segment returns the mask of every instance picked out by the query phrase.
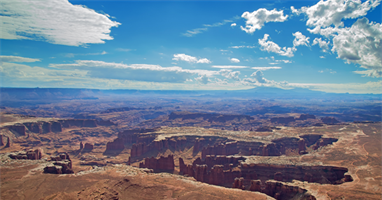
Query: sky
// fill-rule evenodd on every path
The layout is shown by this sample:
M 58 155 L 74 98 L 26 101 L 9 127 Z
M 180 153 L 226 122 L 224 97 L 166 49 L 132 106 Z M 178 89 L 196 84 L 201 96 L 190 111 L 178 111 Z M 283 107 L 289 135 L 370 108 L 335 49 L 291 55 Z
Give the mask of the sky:
M 341 93 L 382 93 L 382 49 L 381 0 L 269 1 L 138 1 L 121 0 L 115 1 L 88 0 L 78 1 L 55 0 L 0 0 L 0 82 L 2 87 L 83 88 L 112 89 L 175 90 L 235 90 L 259 87 L 276 87 L 284 89 L 305 88 L 319 91 Z

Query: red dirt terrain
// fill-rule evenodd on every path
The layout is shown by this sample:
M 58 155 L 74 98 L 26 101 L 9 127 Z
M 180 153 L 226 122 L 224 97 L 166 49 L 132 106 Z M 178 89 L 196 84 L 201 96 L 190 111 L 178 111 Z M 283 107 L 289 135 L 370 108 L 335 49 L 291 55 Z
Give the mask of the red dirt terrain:
M 155 128 L 127 129 L 121 130 L 118 124 L 108 120 L 80 119 L 42 118 L 3 113 L 0 131 L 0 141 L 1 199 L 380 199 L 382 194 L 382 174 L 381 123 L 346 123 L 336 124 L 335 118 L 314 118 L 310 115 L 271 118 L 263 127 L 268 131 L 249 129 L 256 120 L 250 116 L 236 115 L 204 115 L 188 113 L 174 113 L 161 120 L 160 124 L 171 122 L 171 126 L 163 126 Z M 238 128 L 201 128 L 200 123 L 218 124 L 231 127 L 233 122 L 241 122 L 249 126 L 244 130 Z M 320 126 L 291 127 L 285 125 L 307 120 L 306 124 L 321 123 Z M 178 123 L 180 127 L 174 127 Z

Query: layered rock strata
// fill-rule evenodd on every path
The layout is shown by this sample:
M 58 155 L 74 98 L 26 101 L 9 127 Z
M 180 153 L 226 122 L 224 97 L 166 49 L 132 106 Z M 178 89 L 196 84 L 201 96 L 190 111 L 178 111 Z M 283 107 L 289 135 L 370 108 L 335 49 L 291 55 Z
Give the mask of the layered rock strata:
M 63 128 L 78 127 L 87 127 L 106 126 L 117 125 L 110 121 L 99 121 L 92 119 L 66 119 L 68 120 L 47 121 L 49 122 L 43 121 L 31 122 L 19 123 L 12 125 L 2 127 L 3 129 L 7 129 L 14 133 L 16 137 L 23 136 L 27 135 L 27 132 L 36 133 L 42 134 L 52 132 L 62 132 Z
M 72 169 L 72 162 L 68 154 L 66 153 L 62 153 L 54 157 L 53 155 L 51 158 L 51 163 L 47 165 L 44 169 L 44 173 L 63 174 L 69 174 L 74 173 Z
M 183 158 L 179 158 L 179 162 L 180 174 L 182 174 L 194 177 L 196 180 L 217 185 L 227 186 L 230 187 L 234 182 L 236 178 L 244 177 L 243 184 L 248 184 L 250 180 L 259 179 L 263 181 L 272 180 L 276 180 L 286 182 L 292 182 L 292 180 L 297 180 L 325 184 L 340 184 L 344 182 L 353 181 L 350 175 L 346 174 L 347 168 L 331 166 L 307 166 L 279 165 L 259 163 L 259 164 L 251 163 L 253 164 L 240 163 L 246 159 L 242 157 L 222 156 L 206 156 L 205 160 L 198 158 L 190 165 L 184 164 Z
M 295 199 L 316 200 L 314 196 L 307 192 L 307 190 L 299 187 L 297 186 L 287 185 L 287 184 L 276 181 L 269 180 L 267 181 L 263 184 L 261 180 L 251 180 L 250 188 L 249 189 L 250 191 L 254 191 L 264 193 L 275 198 L 275 199 L 280 200 Z
M 42 157 L 42 150 L 40 149 L 34 149 L 36 150 L 31 149 L 27 151 L 20 151 L 15 153 L 11 153 L 9 156 L 10 158 L 15 159 L 23 159 L 36 160 L 40 160 Z
M 173 155 L 169 155 L 166 157 L 161 156 L 159 159 L 153 157 L 144 159 L 144 162 L 141 162 L 139 165 L 140 168 L 147 168 L 152 169 L 155 171 L 170 171 L 170 172 L 174 171 L 174 165 L 175 167 Z

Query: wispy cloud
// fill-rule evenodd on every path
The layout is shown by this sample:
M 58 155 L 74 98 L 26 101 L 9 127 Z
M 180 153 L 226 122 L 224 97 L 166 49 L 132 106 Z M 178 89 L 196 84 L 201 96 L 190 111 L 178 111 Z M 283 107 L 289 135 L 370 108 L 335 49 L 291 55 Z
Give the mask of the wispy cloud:
M 41 60 L 39 59 L 29 58 L 17 56 L 1 56 L 0 54 L 0 62 L 36 62 Z
M 198 59 L 198 58 L 188 55 L 184 54 L 174 54 L 174 56 L 172 60 L 179 61 L 185 61 L 191 63 L 211 63 L 211 61 L 209 59 L 205 58 Z
M 120 23 L 110 20 L 110 16 L 106 14 L 102 14 L 98 13 L 93 10 L 80 5 L 74 5 L 66 0 L 51 0 L 47 1 L 26 0 L 22 1 L 2 1 L 0 12 L 0 21 L 2 21 L 0 32 L 0 39 L 21 40 L 21 39 L 34 40 L 42 40 L 51 43 L 73 46 L 77 46 L 92 43 L 105 43 L 105 41 L 114 39 L 109 35 L 111 27 L 117 27 Z
M 126 52 L 133 51 L 133 49 L 119 48 L 115 49 L 118 51 L 121 51 Z
M 276 66 L 272 66 L 270 67 L 252 67 L 251 69 L 259 70 L 263 71 L 273 69 L 281 69 L 281 67 Z
M 184 36 L 189 37 L 193 37 L 194 35 L 202 33 L 208 30 L 208 28 L 217 27 L 224 25 L 228 23 L 231 23 L 239 19 L 240 17 L 238 16 L 236 16 L 228 20 L 223 20 L 222 22 L 218 22 L 213 24 L 203 24 L 201 28 L 197 28 L 190 30 L 188 30 L 184 33 L 181 34 Z M 234 23 L 236 27 L 236 25 L 234 22 L 233 25 Z M 232 24 L 231 25 L 232 27 Z
M 248 66 L 242 66 L 228 65 L 215 65 L 210 67 L 214 68 L 227 69 L 239 69 L 248 68 Z
M 240 48 L 255 48 L 256 46 L 242 45 L 240 46 L 230 46 L 229 48 L 239 49 Z
M 69 53 L 65 54 L 65 57 L 70 57 L 81 56 L 96 55 L 104 55 L 108 53 L 105 51 L 98 53 L 93 53 L 79 54 Z

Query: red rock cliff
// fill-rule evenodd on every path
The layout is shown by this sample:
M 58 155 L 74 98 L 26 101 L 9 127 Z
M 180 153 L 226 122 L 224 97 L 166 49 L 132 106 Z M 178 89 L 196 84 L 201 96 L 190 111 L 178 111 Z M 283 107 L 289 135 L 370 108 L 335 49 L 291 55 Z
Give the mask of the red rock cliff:
M 148 168 L 150 169 L 162 171 L 162 170 L 167 171 L 173 171 L 174 169 L 174 160 L 173 155 L 170 155 L 166 157 L 161 156 L 159 159 L 153 157 L 144 159 L 144 162 L 141 162 L 139 165 L 140 168 Z

